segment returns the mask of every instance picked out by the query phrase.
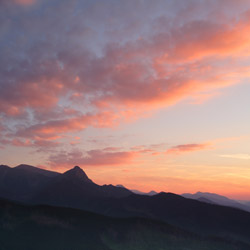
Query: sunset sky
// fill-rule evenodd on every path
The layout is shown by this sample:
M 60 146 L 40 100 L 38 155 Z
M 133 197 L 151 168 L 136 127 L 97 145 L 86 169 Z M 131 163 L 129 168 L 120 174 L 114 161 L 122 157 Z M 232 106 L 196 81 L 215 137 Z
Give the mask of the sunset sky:
M 13 167 L 22 163 L 62 172 L 78 164 L 97 184 L 122 184 L 127 187 L 144 191 L 154 190 L 178 193 L 202 191 L 218 193 L 233 198 L 250 200 L 250 17 L 250 0 L 39 0 L 0 0 L 0 164 L 6 164 Z

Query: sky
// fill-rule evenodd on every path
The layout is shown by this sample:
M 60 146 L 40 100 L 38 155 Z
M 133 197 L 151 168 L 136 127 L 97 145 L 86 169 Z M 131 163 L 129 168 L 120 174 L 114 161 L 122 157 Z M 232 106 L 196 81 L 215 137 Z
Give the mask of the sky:
M 22 163 L 61 172 L 78 165 L 98 184 L 122 184 L 126 187 L 146 191 L 150 190 L 180 193 L 203 191 L 218 193 L 236 199 L 250 199 L 250 28 L 250 1 L 245 0 L 58 0 L 0 0 L 0 163 L 13 167 Z

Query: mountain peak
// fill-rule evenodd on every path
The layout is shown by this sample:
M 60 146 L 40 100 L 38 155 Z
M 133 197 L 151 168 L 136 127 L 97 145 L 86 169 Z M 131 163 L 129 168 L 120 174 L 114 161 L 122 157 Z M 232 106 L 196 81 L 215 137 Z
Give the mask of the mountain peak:
M 79 166 L 75 166 L 75 167 L 65 172 L 63 175 L 68 177 L 80 179 L 82 181 L 89 182 L 87 183 L 92 183 L 92 179 L 91 181 L 86 174 Z
M 24 164 L 20 164 L 14 168 L 25 169 L 34 169 L 35 167 L 30 165 Z
M 72 169 L 75 171 L 82 171 L 85 172 L 78 166 L 76 166 Z

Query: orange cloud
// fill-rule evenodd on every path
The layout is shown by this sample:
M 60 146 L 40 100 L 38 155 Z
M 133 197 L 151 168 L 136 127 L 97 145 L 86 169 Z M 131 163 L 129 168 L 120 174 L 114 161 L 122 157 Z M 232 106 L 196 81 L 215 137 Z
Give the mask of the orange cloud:
M 87 166 L 118 166 L 122 165 L 131 164 L 135 158 L 139 155 L 138 152 L 130 151 L 111 151 L 111 149 L 105 150 L 95 149 L 97 150 L 93 150 L 82 152 L 79 150 L 75 150 L 69 153 L 65 152 L 61 152 L 55 155 L 51 155 L 49 158 L 49 165 L 53 168 L 57 168 L 62 170 L 66 168 L 70 167 L 74 165 Z
M 62 170 L 66 168 L 72 167 L 73 165 L 92 166 L 117 166 L 128 165 L 138 163 L 137 159 L 140 159 L 141 156 L 145 157 L 146 154 L 152 157 L 164 153 L 160 149 L 166 145 L 164 144 L 155 144 L 153 145 L 145 145 L 137 146 L 133 147 L 128 150 L 124 150 L 123 148 L 119 147 L 108 147 L 101 149 L 95 149 L 86 151 L 77 149 L 75 149 L 70 152 L 62 151 L 51 155 L 48 160 L 48 163 L 51 168 L 57 168 Z
M 205 143 L 201 144 L 188 144 L 178 145 L 171 148 L 166 151 L 167 154 L 178 154 L 192 152 L 196 151 L 205 150 L 209 148 L 210 148 L 211 144 L 209 143 Z
M 248 31 L 250 27 L 249 20 L 242 20 L 237 23 L 233 23 L 221 25 L 215 23 L 204 21 L 196 21 L 183 26 L 181 29 L 174 33 L 175 45 L 173 50 L 170 52 L 166 58 L 166 60 L 177 60 L 185 61 L 201 59 L 203 57 L 213 56 L 216 57 L 233 56 L 231 55 L 237 56 L 246 49 L 249 49 L 250 36 Z
M 229 158 L 240 160 L 250 160 L 250 154 L 222 154 L 224 155 L 220 155 L 220 157 Z

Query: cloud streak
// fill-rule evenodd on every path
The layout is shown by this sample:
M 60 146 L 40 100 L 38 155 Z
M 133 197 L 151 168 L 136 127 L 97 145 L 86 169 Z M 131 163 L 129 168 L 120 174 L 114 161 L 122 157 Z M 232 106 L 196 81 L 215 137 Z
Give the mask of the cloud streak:
M 220 155 L 220 157 L 226 158 L 230 158 L 240 160 L 250 160 L 250 154 L 223 154 L 225 155 Z
M 184 153 L 194 152 L 197 151 L 206 150 L 212 147 L 210 143 L 204 143 L 202 144 L 184 144 L 175 146 L 167 150 L 166 153 L 167 154 L 172 155 L 170 154 L 178 155 Z
M 70 152 L 60 152 L 49 157 L 49 164 L 51 168 L 56 168 L 61 169 L 70 167 L 74 165 L 89 166 L 118 166 L 122 165 L 131 164 L 135 159 L 139 153 L 134 151 L 118 151 L 115 149 L 109 148 L 104 149 L 97 149 L 91 150 L 84 152 L 76 149 Z

